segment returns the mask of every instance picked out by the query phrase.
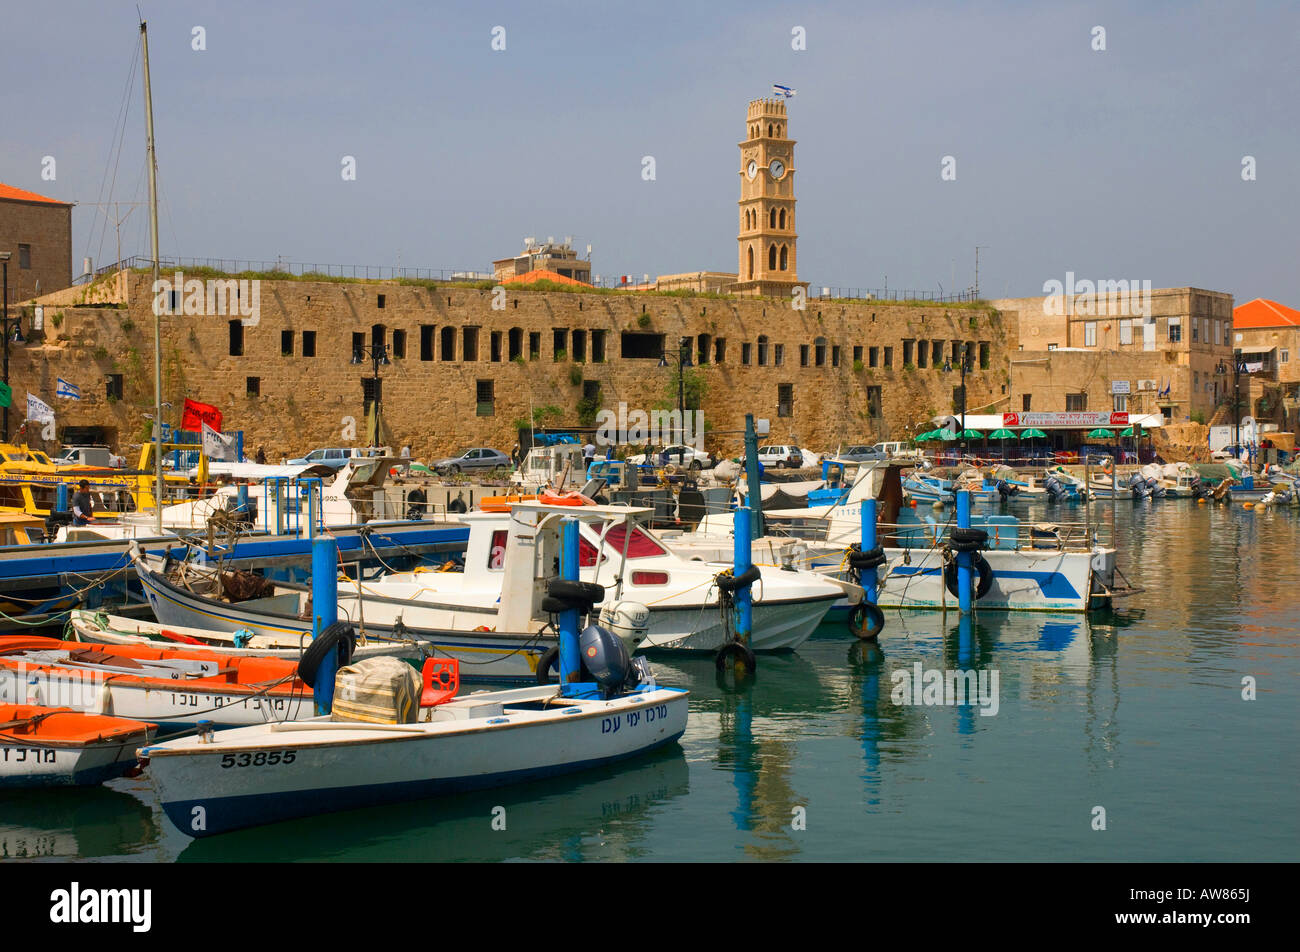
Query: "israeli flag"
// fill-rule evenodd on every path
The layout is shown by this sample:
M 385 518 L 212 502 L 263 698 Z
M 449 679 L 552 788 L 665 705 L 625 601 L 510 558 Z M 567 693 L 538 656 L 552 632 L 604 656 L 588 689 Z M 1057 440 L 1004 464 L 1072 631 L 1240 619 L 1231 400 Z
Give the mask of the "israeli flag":
M 790 87 L 778 84 L 773 84 L 773 95 L 779 97 L 790 98 L 796 95 L 796 90 Z
M 58 378 L 57 383 L 56 396 L 71 399 L 80 400 L 81 396 L 79 388 L 62 378 Z

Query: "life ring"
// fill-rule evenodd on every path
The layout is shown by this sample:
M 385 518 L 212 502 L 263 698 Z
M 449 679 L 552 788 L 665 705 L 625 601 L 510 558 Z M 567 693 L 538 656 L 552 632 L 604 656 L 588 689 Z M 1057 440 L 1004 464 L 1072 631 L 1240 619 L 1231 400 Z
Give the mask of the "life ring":
M 976 551 L 973 555 L 972 569 L 978 573 L 978 583 L 974 594 L 977 601 L 983 598 L 991 589 L 993 578 L 993 573 L 990 565 L 985 557 Z M 956 557 L 947 563 L 944 570 L 944 578 L 945 586 L 950 594 L 956 598 L 960 598 L 957 582 L 958 565 Z
M 678 474 L 678 469 L 676 464 L 668 463 L 663 468 L 664 475 L 673 476 Z
M 547 505 L 576 506 L 595 505 L 595 501 L 578 491 L 572 491 L 564 493 L 556 493 L 549 490 L 544 490 L 536 496 L 539 502 Z
M 866 641 L 874 641 L 883 630 L 885 622 L 883 613 L 878 606 L 866 601 L 862 601 L 852 609 L 848 617 L 848 625 L 850 632 L 860 639 Z
M 1110 476 L 1113 474 L 1113 460 L 1108 455 L 1104 460 L 1101 466 L 1101 470 L 1105 475 Z
M 338 667 L 346 666 L 351 661 L 356 643 L 356 634 L 351 624 L 341 621 L 336 621 L 325 628 L 318 637 L 314 637 L 303 653 L 298 664 L 298 677 L 305 683 L 314 685 L 320 665 L 331 651 L 338 651 Z

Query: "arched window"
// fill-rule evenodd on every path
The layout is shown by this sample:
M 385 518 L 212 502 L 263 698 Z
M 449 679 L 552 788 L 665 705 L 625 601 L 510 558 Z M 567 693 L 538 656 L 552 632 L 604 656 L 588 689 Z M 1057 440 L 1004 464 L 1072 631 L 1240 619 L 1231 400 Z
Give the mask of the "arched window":
M 769 228 L 775 229 L 777 225 L 777 210 L 774 208 L 769 211 Z
M 773 126 L 771 123 L 768 124 L 767 133 L 770 138 L 773 134 Z
M 752 245 L 747 249 L 747 278 L 752 280 L 754 276 L 754 251 Z
M 786 209 L 781 209 L 779 213 L 779 228 L 783 230 L 786 228 Z
M 775 271 L 777 267 L 777 249 L 774 244 L 769 247 L 769 254 L 768 269 L 771 271 Z
M 788 246 L 782 245 L 780 253 L 780 270 L 785 271 L 788 267 Z

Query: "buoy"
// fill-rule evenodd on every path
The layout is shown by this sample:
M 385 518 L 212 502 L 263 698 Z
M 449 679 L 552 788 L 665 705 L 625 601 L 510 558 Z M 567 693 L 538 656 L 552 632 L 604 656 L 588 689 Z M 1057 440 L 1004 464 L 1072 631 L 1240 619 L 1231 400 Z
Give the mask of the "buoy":
M 1255 504 L 1248 501 L 1243 503 L 1243 507 L 1246 509 L 1253 509 Z
M 1196 501 L 1198 505 L 1205 505 L 1208 501 L 1203 497 L 1197 497 Z

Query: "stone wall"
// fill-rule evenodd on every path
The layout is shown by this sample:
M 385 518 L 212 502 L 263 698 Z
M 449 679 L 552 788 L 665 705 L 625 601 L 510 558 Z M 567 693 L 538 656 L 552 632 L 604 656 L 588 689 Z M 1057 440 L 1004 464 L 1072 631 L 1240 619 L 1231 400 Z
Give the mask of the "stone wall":
M 713 430 L 740 430 L 747 411 L 770 419 L 772 442 L 796 441 L 819 451 L 866 440 L 901 439 L 930 426 L 931 416 L 952 411 L 959 373 L 904 365 L 904 340 L 936 341 L 949 360 L 953 341 L 970 342 L 976 367 L 967 379 L 970 411 L 1005 409 L 1010 329 L 999 314 L 986 308 L 810 301 L 803 312 L 777 301 L 659 294 L 494 290 L 371 282 L 263 280 L 257 324 L 240 328 L 242 355 L 232 354 L 230 314 L 163 317 L 164 399 L 174 407 L 165 417 L 176 421 L 185 396 L 222 408 L 226 429 L 244 429 L 249 454 L 264 444 L 271 459 L 301 455 L 314 447 L 364 443 L 363 378 L 372 375 L 371 360 L 351 364 L 355 334 L 366 347 L 381 341 L 390 349 L 391 365 L 380 367 L 384 410 L 394 446 L 410 445 L 415 458 L 429 458 L 479 444 L 510 451 L 517 421 L 545 405 L 561 409 L 555 424 L 576 424 L 585 383 L 598 383 L 602 408 L 676 406 L 676 356 L 659 368 L 654 337 L 633 340 L 652 345 L 646 356 L 623 356 L 622 334 L 659 335 L 671 356 L 683 334 L 692 338 L 692 370 L 705 381 L 704 418 Z M 45 332 L 15 350 L 12 371 L 16 406 L 22 406 L 27 387 L 56 408 L 60 427 L 99 425 L 117 432 L 120 449 L 138 438 L 153 404 L 153 323 L 148 273 L 132 273 L 124 294 L 91 293 L 98 306 L 46 307 Z M 57 376 L 81 386 L 81 402 L 54 399 Z M 738 451 L 740 436 L 713 434 L 707 445 L 725 454 Z M 491 415 L 480 415 L 478 383 L 492 385 Z M 122 398 L 107 399 L 106 376 L 121 376 Z M 791 387 L 790 416 L 779 413 L 779 387 Z M 880 416 L 869 414 L 869 388 L 880 388 Z M 598 332 L 604 333 L 604 361 L 592 359 Z M 477 343 L 474 359 L 465 360 L 466 329 Z M 315 356 L 304 356 L 304 334 L 315 334 Z M 818 367 L 818 340 L 824 340 L 824 362 Z M 350 417 L 356 424 L 351 439 L 344 435 Z M 801 346 L 808 349 L 808 366 L 801 366 Z M 397 331 L 406 337 L 399 356 Z M 522 353 L 511 360 L 514 339 Z

